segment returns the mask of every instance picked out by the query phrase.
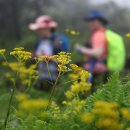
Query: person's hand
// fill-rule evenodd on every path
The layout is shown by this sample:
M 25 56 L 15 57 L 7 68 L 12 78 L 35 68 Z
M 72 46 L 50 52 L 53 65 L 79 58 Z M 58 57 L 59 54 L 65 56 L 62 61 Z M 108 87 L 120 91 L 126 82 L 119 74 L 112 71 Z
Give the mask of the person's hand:
M 82 46 L 78 44 L 75 45 L 75 49 L 77 52 L 81 52 Z
M 57 46 L 61 46 L 62 45 L 62 41 L 58 40 L 60 39 L 55 39 L 54 43 L 56 47 Z

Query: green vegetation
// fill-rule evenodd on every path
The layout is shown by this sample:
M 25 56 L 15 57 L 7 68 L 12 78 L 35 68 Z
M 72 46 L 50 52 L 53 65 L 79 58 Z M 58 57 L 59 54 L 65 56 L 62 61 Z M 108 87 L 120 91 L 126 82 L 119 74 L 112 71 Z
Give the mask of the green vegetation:
M 29 129 L 38 130 L 61 130 L 61 128 L 64 130 L 110 130 L 129 130 L 130 126 L 130 81 L 122 81 L 119 77 L 119 73 L 115 73 L 109 78 L 108 83 L 100 86 L 98 88 L 94 94 L 90 95 L 91 84 L 86 82 L 86 78 L 90 77 L 90 74 L 86 71 L 74 64 L 71 65 L 70 54 L 62 52 L 55 56 L 48 56 L 50 57 L 43 56 L 34 60 L 38 61 L 45 60 L 47 63 L 49 59 L 53 58 L 54 61 L 58 61 L 59 65 L 58 67 L 60 74 L 68 73 L 59 77 L 60 82 L 57 86 L 56 83 L 52 85 L 54 90 L 53 93 L 47 92 L 43 90 L 38 90 L 34 88 L 37 78 L 36 74 L 35 65 L 36 64 L 32 65 L 28 68 L 25 63 L 31 58 L 30 55 L 31 53 L 24 50 L 24 48 L 16 48 L 10 52 L 10 55 L 15 56 L 15 62 L 9 62 L 5 57 L 5 50 L 1 48 L 0 53 L 6 60 L 1 67 L 7 72 L 1 75 L 0 92 L 1 93 L 0 98 L 1 113 L 0 118 L 0 128 L 4 130 L 31 130 Z

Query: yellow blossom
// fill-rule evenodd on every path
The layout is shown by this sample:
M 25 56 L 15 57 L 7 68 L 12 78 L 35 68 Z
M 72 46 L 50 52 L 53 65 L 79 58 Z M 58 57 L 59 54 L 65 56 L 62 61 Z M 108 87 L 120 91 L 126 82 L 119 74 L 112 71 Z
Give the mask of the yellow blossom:
M 15 48 L 12 50 L 17 51 L 21 51 L 25 49 L 22 47 L 17 47 L 19 48 Z
M 30 99 L 22 101 L 19 105 L 19 109 L 25 111 L 29 112 L 32 111 L 30 112 L 35 111 L 39 109 L 43 109 L 46 108 L 47 104 L 48 106 L 48 101 L 47 100 L 37 99 Z
M 91 78 L 91 74 L 87 71 L 82 68 L 77 66 L 78 65 L 72 64 L 70 64 L 71 69 L 75 72 L 70 75 L 72 79 L 76 80 L 80 80 L 84 82 L 86 82 L 86 81 L 90 76 Z
M 118 118 L 118 114 L 116 113 L 117 112 L 110 109 L 105 108 L 107 109 L 105 109 L 101 108 L 103 109 L 98 109 L 96 108 L 92 110 L 93 113 L 99 116 L 108 117 L 117 119 Z
M 79 82 L 81 83 L 75 82 L 71 87 L 71 92 L 75 93 L 76 94 L 83 93 L 89 91 L 91 88 L 91 84 L 90 84 L 86 82 Z
M 67 66 L 60 64 L 58 66 L 58 71 L 62 73 L 67 72 L 72 70 L 67 67 Z
M 3 55 L 4 54 L 6 50 L 4 49 L 0 49 L 0 54 Z
M 106 118 L 108 119 L 101 119 L 96 122 L 96 126 L 101 129 L 108 130 L 121 130 L 122 128 L 118 121 L 114 120 L 110 118 Z
M 114 102 L 109 102 L 111 103 L 103 101 L 98 101 L 96 102 L 95 102 L 94 106 L 97 108 L 108 108 L 113 109 L 117 108 L 118 104 Z
M 24 93 L 19 93 L 21 94 L 16 95 L 16 99 L 20 102 L 28 99 L 28 95 Z
M 53 56 L 40 56 L 39 58 L 38 56 L 38 61 L 44 61 L 49 62 L 47 61 L 53 60 Z
M 85 113 L 81 114 L 81 121 L 85 123 L 91 123 L 94 119 L 94 115 L 91 113 Z
M 62 65 L 66 65 L 70 63 L 71 62 L 71 58 L 70 53 L 62 52 L 60 52 L 60 54 L 59 52 L 57 56 L 55 56 L 56 62 L 62 64 Z
M 23 62 L 31 58 L 32 56 L 31 52 L 25 51 L 24 52 L 24 48 L 20 47 L 21 48 L 14 48 L 12 52 L 10 52 L 10 55 L 14 56 L 18 61 Z
M 67 91 L 65 94 L 68 99 L 74 98 L 73 97 L 74 95 L 71 91 Z
M 84 100 L 74 99 L 71 101 L 67 101 L 69 102 L 65 101 L 62 103 L 67 106 L 71 109 L 72 109 L 73 112 L 74 110 L 74 113 L 80 112 L 81 110 L 85 105 L 85 101 Z
M 71 32 L 70 30 L 70 34 L 74 36 L 77 35 L 77 32 L 73 30 Z
M 130 110 L 126 108 L 121 108 L 121 113 L 124 119 L 130 120 Z
M 127 37 L 129 38 L 130 37 L 130 33 L 127 33 L 126 36 Z

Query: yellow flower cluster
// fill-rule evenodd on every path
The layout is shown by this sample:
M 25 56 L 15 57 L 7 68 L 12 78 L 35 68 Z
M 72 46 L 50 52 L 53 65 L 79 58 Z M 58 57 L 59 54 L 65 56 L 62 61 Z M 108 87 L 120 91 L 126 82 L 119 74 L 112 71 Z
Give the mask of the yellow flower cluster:
M 80 35 L 80 32 L 73 30 L 67 28 L 66 30 L 65 28 L 65 32 L 73 36 L 76 36 Z
M 92 77 L 91 76 L 91 74 L 87 71 L 82 68 L 77 66 L 78 65 L 72 64 L 70 64 L 70 66 L 73 71 L 74 72 L 70 74 L 69 77 L 73 79 L 75 81 L 86 82 L 88 78 Z
M 32 57 L 32 56 L 31 52 L 25 51 L 23 47 L 18 47 L 20 48 L 14 48 L 12 52 L 10 52 L 10 55 L 14 56 L 18 61 L 22 62 L 26 61 Z
M 4 65 L 10 67 L 12 71 L 16 73 L 17 75 L 17 79 L 18 77 L 21 81 L 22 85 L 28 85 L 30 81 L 33 81 L 31 80 L 36 81 L 38 79 L 36 67 L 36 65 L 32 65 L 28 67 L 27 68 L 23 62 L 22 63 L 20 62 L 11 62 L 7 64 L 6 63 L 2 65 Z M 12 77 L 14 75 L 10 75 L 14 73 L 6 73 L 8 74 L 5 73 L 6 78 L 8 75 L 8 78 Z
M 7 51 L 5 49 L 0 49 L 0 54 L 2 55 Z
M 57 54 L 59 55 L 54 56 L 55 60 L 58 62 L 56 63 L 64 64 L 65 65 L 70 63 L 71 61 L 71 56 L 70 55 L 72 54 L 64 52 L 60 52 L 60 53 Z
M 129 121 L 130 119 L 130 110 L 129 110 L 126 108 L 120 108 L 118 104 L 114 102 L 108 103 L 110 102 L 100 101 L 96 101 L 91 111 L 89 112 L 88 112 L 81 114 L 81 121 L 87 124 L 89 124 L 93 122 L 97 122 L 95 124 L 97 129 L 98 128 L 104 130 L 122 130 L 124 121 Z
M 16 100 L 17 98 L 18 102 L 21 102 L 26 100 L 30 97 L 26 94 L 24 93 L 18 93 L 20 94 L 16 95 Z
M 51 105 L 51 109 L 57 113 L 61 112 L 60 111 L 60 107 L 53 101 Z
M 54 59 L 54 57 L 52 56 L 41 56 L 37 58 L 34 58 L 39 62 L 44 61 L 49 62 L 49 61 Z
M 130 38 L 130 33 L 128 33 L 127 32 L 126 37 Z
M 90 83 L 82 82 L 78 83 L 80 82 L 75 82 L 71 87 L 71 92 L 76 93 L 74 94 L 79 94 L 80 92 L 83 93 L 89 91 L 91 88 L 91 84 Z
M 19 109 L 23 110 L 24 111 L 30 112 L 31 111 L 35 111 L 41 109 L 43 109 L 47 106 L 48 102 L 47 100 L 37 99 L 30 99 L 22 101 L 19 105 Z M 30 111 L 30 109 L 31 109 L 31 110 Z
M 70 70 L 71 69 L 66 66 L 71 62 L 71 58 L 70 53 L 62 52 L 61 52 L 57 55 L 56 55 L 53 57 L 55 61 L 58 65 L 58 71 L 61 73 L 67 72 L 70 71 Z
M 20 93 L 16 95 L 16 98 L 18 102 L 18 109 L 17 113 L 18 117 L 23 118 L 23 119 L 30 115 L 34 115 L 38 117 L 38 118 L 42 120 L 46 120 L 46 119 L 48 116 L 47 112 L 44 111 L 44 110 L 46 107 L 48 103 L 48 102 L 47 100 L 39 99 L 32 99 L 29 97 L 30 96 L 24 93 Z
M 37 58 L 34 59 L 38 62 L 36 63 L 38 63 L 42 61 L 45 61 L 47 63 L 51 60 L 55 62 L 56 63 L 58 67 L 58 71 L 61 73 L 67 72 L 70 71 L 70 70 L 71 69 L 66 66 L 71 62 L 71 58 L 70 53 L 62 52 L 58 53 L 57 55 L 49 56 L 41 56 Z
M 94 118 L 95 118 L 93 114 L 88 112 L 81 114 L 81 121 L 88 124 L 89 123 L 93 122 Z
M 62 104 L 68 107 L 69 107 L 69 110 L 70 108 L 75 115 L 76 113 L 81 111 L 81 110 L 85 105 L 85 101 L 84 100 L 74 99 L 72 101 L 68 101 L 67 103 L 67 101 L 63 101 Z
M 123 118 L 124 119 L 128 121 L 130 121 L 130 110 L 126 108 L 121 108 L 120 112 L 121 110 L 121 114 Z
M 65 94 L 68 99 L 70 99 L 77 95 L 81 93 L 81 94 L 85 94 L 84 93 L 89 91 L 91 88 L 91 84 L 89 83 L 87 83 L 87 79 L 91 76 L 89 72 L 84 70 L 84 69 L 81 68 L 76 65 L 72 64 L 70 65 L 71 69 L 75 72 L 71 74 L 70 75 L 70 76 L 73 80 L 74 81 L 70 88 L 70 90 L 68 90 Z
M 110 103 L 102 101 L 97 101 L 94 105 L 93 113 L 94 113 L 100 116 L 111 118 L 116 119 L 118 118 L 118 115 L 115 110 L 116 110 L 118 105 L 115 103 Z

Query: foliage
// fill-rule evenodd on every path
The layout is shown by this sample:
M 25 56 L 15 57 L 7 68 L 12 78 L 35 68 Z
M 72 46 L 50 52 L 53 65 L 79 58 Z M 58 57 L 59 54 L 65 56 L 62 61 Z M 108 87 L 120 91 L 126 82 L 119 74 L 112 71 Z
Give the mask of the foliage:
M 0 128 L 4 130 L 40 130 L 61 130 L 61 128 L 64 130 L 110 130 L 129 130 L 130 126 L 130 82 L 122 83 L 119 78 L 119 73 L 115 73 L 109 78 L 108 83 L 99 88 L 95 93 L 91 95 L 88 93 L 91 88 L 91 84 L 85 81 L 91 76 L 88 72 L 74 64 L 71 63 L 71 57 L 69 53 L 61 52 L 57 55 L 51 56 L 42 56 L 38 58 L 34 57 L 35 65 L 44 60 L 48 64 L 49 61 L 52 60 L 58 64 L 59 75 L 56 81 L 52 86 L 52 90 L 50 96 L 43 99 L 43 94 L 38 93 L 36 89 L 31 88 L 36 85 L 34 84 L 38 79 L 37 77 L 38 73 L 35 67 L 32 67 L 26 63 L 30 60 L 32 60 L 31 53 L 26 51 L 22 47 L 16 48 L 10 53 L 15 59 L 14 63 L 8 61 L 5 55 L 6 50 L 2 49 L 0 50 L 0 54 L 5 60 L 4 64 L 4 69 L 9 70 L 5 75 L 12 84 L 11 91 L 11 97 L 9 97 L 9 104 L 7 108 L 7 115 L 0 120 Z M 55 98 L 53 97 L 55 92 L 57 88 L 57 83 L 61 76 L 64 76 L 65 73 L 68 73 L 71 79 L 70 83 L 71 83 L 70 87 L 64 92 L 65 97 L 61 103 L 56 102 Z M 27 82 L 22 83 L 26 78 Z M 63 87 L 61 82 L 60 87 Z M 38 96 L 34 95 L 37 93 Z

